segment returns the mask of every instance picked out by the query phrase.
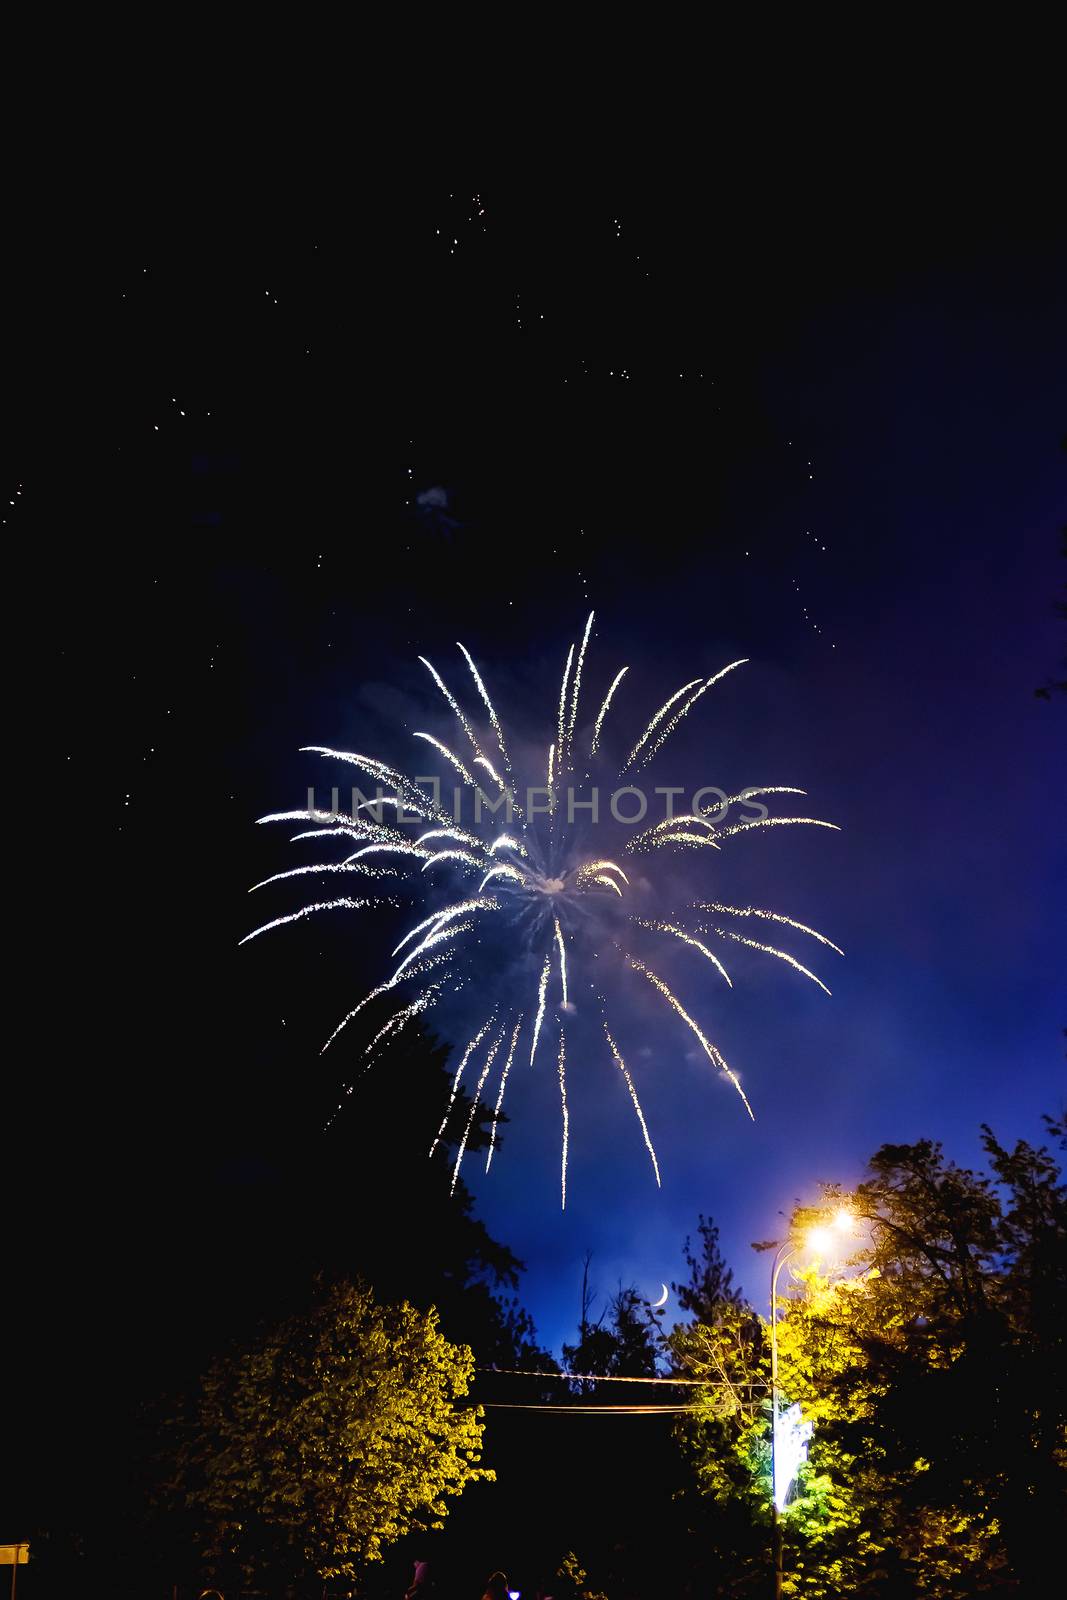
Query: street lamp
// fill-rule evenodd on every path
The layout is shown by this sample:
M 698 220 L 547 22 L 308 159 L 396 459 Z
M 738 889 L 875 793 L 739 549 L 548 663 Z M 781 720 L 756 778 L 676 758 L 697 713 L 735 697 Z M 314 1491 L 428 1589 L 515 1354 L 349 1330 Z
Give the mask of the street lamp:
M 780 1272 L 785 1263 L 807 1246 L 817 1254 L 827 1254 L 835 1242 L 834 1235 L 851 1231 L 854 1219 L 847 1207 L 840 1207 L 828 1225 L 810 1228 L 802 1240 L 794 1243 L 788 1239 L 779 1244 L 772 1262 L 771 1285 L 771 1383 L 772 1424 L 771 1441 L 772 1516 L 775 1580 L 775 1600 L 781 1600 L 783 1579 L 783 1542 L 780 1517 L 790 1485 L 788 1481 L 781 1486 L 781 1505 L 779 1500 L 778 1465 L 778 1438 L 779 1416 L 778 1385 L 777 1312 L 778 1305 L 777 1286 Z

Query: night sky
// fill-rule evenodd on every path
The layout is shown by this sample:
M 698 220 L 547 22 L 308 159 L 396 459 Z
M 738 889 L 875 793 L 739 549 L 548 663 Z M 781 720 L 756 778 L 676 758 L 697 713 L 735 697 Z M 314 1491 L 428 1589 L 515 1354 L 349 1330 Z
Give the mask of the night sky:
M 741 1285 L 762 1303 L 764 1266 L 748 1249 L 824 1179 L 850 1184 L 880 1143 L 933 1136 L 962 1162 L 978 1158 L 979 1123 L 1032 1139 L 1064 1100 L 1065 701 L 1033 694 L 1059 667 L 1067 402 L 1067 254 L 1051 215 L 974 184 L 948 213 L 929 192 L 873 181 L 861 195 L 801 195 L 786 179 L 754 195 L 727 183 L 708 207 L 596 183 L 402 186 L 381 196 L 195 197 L 100 230 L 83 274 L 62 302 L 63 264 L 37 239 L 23 257 L 4 509 L 30 727 L 17 770 L 30 813 L 20 850 L 33 872 L 30 1035 L 15 1076 L 13 1176 L 22 1207 L 24 1361 L 51 1361 L 76 1324 L 82 1351 L 107 1348 L 114 1371 L 176 1335 L 169 1307 L 199 1303 L 198 1266 L 227 1253 L 226 1232 L 290 1158 L 396 1166 L 425 1160 L 427 1128 L 363 1128 L 355 1096 L 328 1140 L 321 1130 L 346 1073 L 319 1045 L 382 969 L 383 933 L 328 917 L 237 948 L 251 926 L 302 903 L 294 893 L 252 906 L 247 887 L 299 858 L 253 820 L 345 775 L 297 752 L 311 742 L 404 755 L 397 717 L 443 726 L 419 652 L 460 683 L 456 638 L 471 647 L 505 720 L 532 739 L 551 723 L 566 649 L 596 608 L 587 672 L 591 700 L 629 662 L 619 726 L 634 735 L 672 689 L 741 655 L 752 660 L 693 711 L 659 783 L 796 783 L 841 831 L 770 829 L 692 867 L 707 897 L 770 906 L 822 929 L 846 954 L 787 943 L 830 984 L 832 999 L 774 961 L 737 949 L 730 992 L 709 968 L 673 955 L 663 970 L 742 1076 L 757 1123 L 645 994 L 629 1024 L 630 1059 L 664 1172 L 657 1191 L 624 1088 L 606 1057 L 573 1060 L 569 1207 L 559 1213 L 559 1103 L 550 1055 L 516 1082 L 512 1121 L 489 1179 L 469 1174 L 485 1224 L 528 1264 L 521 1293 L 548 1348 L 574 1335 L 583 1255 L 602 1295 L 629 1281 L 650 1297 L 682 1272 L 682 1240 L 710 1212 Z

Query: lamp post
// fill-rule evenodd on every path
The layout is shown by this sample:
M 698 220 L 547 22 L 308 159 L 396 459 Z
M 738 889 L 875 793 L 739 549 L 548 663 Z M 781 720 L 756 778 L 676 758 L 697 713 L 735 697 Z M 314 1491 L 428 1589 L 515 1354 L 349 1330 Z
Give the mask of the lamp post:
M 778 1401 L 777 1297 L 777 1283 L 782 1266 L 798 1252 L 801 1246 L 786 1241 L 778 1246 L 772 1263 L 771 1286 L 771 1403 L 772 1410 L 771 1453 L 773 1554 L 775 1581 L 775 1600 L 781 1600 L 783 1579 L 783 1539 L 779 1516 L 777 1471 L 778 1467 L 778 1452 L 777 1447 L 779 1406 Z
M 783 1265 L 806 1246 L 823 1252 L 834 1243 L 831 1228 L 818 1227 L 810 1229 L 802 1241 L 785 1240 L 778 1245 L 772 1262 L 771 1283 L 771 1404 L 772 1410 L 771 1453 L 772 1503 L 772 1532 L 775 1584 L 774 1588 L 775 1600 L 781 1600 L 783 1583 L 783 1538 L 778 1500 L 778 1424 L 779 1420 L 777 1322 L 778 1303 L 777 1288 L 779 1275 Z M 832 1221 L 832 1228 L 840 1233 L 850 1229 L 853 1223 L 852 1213 L 843 1206 L 836 1213 Z

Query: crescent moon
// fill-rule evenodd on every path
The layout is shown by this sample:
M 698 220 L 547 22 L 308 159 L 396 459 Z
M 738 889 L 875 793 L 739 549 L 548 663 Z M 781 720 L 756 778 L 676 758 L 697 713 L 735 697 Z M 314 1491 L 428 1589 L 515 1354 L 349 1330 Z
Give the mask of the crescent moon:
M 654 1309 L 662 1308 L 666 1304 L 668 1297 L 668 1290 L 667 1286 L 664 1282 L 662 1285 L 662 1295 L 660 1299 L 652 1304 Z

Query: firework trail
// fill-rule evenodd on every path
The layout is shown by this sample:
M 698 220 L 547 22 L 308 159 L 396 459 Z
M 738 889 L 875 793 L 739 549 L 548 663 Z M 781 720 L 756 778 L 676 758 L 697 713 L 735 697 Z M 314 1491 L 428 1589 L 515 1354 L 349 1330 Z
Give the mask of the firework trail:
M 485 876 L 479 886 L 479 892 L 490 882 L 497 877 L 508 879 L 524 885 L 528 877 L 521 870 L 509 864 L 505 863 L 493 867 Z
M 811 937 L 830 948 L 840 955 L 844 954 L 843 950 L 816 930 L 785 915 L 749 906 L 741 908 L 713 902 L 694 902 L 693 909 L 747 918 L 752 917 L 773 921 L 792 928 Z
M 628 955 L 627 959 L 633 969 L 641 972 L 663 996 L 669 1005 L 694 1034 L 712 1063 L 721 1069 L 733 1084 L 743 1102 L 751 1120 L 755 1120 L 753 1111 L 739 1081 L 718 1050 L 707 1038 L 697 1023 L 684 1009 L 664 981 L 638 958 Z
M 661 960 L 687 946 L 734 988 L 718 950 L 735 943 L 776 959 L 829 993 L 826 984 L 790 953 L 731 928 L 730 922 L 768 923 L 842 953 L 827 936 L 783 912 L 701 898 L 679 903 L 671 876 L 656 871 L 663 850 L 718 851 L 742 833 L 776 826 L 836 827 L 814 817 L 764 815 L 755 820 L 729 821 L 731 809 L 762 798 L 805 793 L 792 785 L 764 785 L 722 797 L 717 807 L 700 807 L 636 828 L 620 824 L 610 838 L 595 809 L 582 802 L 601 831 L 599 851 L 585 848 L 589 830 L 574 825 L 574 795 L 562 789 L 578 759 L 605 770 L 604 739 L 627 666 L 614 672 L 588 736 L 580 731 L 581 694 L 591 667 L 592 612 L 577 641 L 568 648 L 548 743 L 548 806 L 518 805 L 518 773 L 494 702 L 473 653 L 459 643 L 469 704 L 464 706 L 428 657 L 418 657 L 460 731 L 463 756 L 431 731 L 411 734 L 439 763 L 442 776 L 419 779 L 377 757 L 318 744 L 303 748 L 327 760 L 348 763 L 377 789 L 373 799 L 354 789 L 351 815 L 325 812 L 309 807 L 270 813 L 257 821 L 305 824 L 292 840 L 337 841 L 338 856 L 272 873 L 253 886 L 263 896 L 306 879 L 353 876 L 367 893 L 312 901 L 255 926 L 241 944 L 327 911 L 409 907 L 409 926 L 393 927 L 383 944 L 392 972 L 353 1004 L 325 1040 L 324 1051 L 359 1018 L 364 1040 L 356 1042 L 356 1077 L 366 1071 L 412 1022 L 432 1008 L 451 1019 L 455 1004 L 444 1000 L 464 987 L 483 994 L 487 1014 L 461 1050 L 431 1157 L 446 1136 L 465 1072 L 479 1050 L 485 1051 L 450 1178 L 453 1191 L 491 1072 L 503 1060 L 489 1135 L 487 1173 L 496 1153 L 505 1091 L 516 1059 L 525 1016 L 530 1017 L 530 1067 L 551 1008 L 558 1026 L 557 1070 L 562 1118 L 561 1199 L 565 1208 L 570 1132 L 564 1020 L 585 1027 L 580 997 L 592 990 L 599 996 L 602 1030 L 634 1110 L 658 1185 L 662 1174 L 634 1079 L 605 1012 L 607 994 L 614 1011 L 626 1003 L 635 974 L 653 987 L 754 1114 L 739 1080 L 702 1025 L 660 974 Z M 716 684 L 745 664 L 746 657 L 684 683 L 653 714 L 610 779 L 618 785 L 630 771 L 644 771 Z M 354 1086 L 350 1080 L 328 1122 L 334 1121 Z M 479 786 L 486 782 L 499 793 L 491 801 Z M 474 817 L 459 808 L 465 795 Z M 559 991 L 552 982 L 558 960 Z M 391 996 L 399 1002 L 383 1016 Z
M 468 1045 L 461 1058 L 454 1077 L 446 1110 L 440 1126 L 429 1152 L 431 1158 L 443 1135 L 456 1100 L 462 1076 L 468 1061 L 495 1020 L 495 1012 L 482 1026 Z
M 304 907 L 293 913 L 279 917 L 255 929 L 238 942 L 243 945 L 262 934 L 282 926 L 296 922 L 319 912 L 338 909 L 356 910 L 370 906 L 380 906 L 384 901 L 369 899 L 338 898 L 331 901 L 314 903 Z
M 820 827 L 840 831 L 837 825 L 820 819 L 791 817 L 786 818 L 774 817 L 767 817 L 760 819 L 738 823 L 720 830 L 719 838 L 727 838 L 748 831 L 765 827 L 804 825 Z
M 491 724 L 506 771 L 511 775 L 511 765 L 506 746 L 503 731 L 487 690 L 474 662 L 465 646 L 457 640 L 457 645 L 466 660 L 477 690 L 487 710 Z
M 620 899 L 624 898 L 623 892 L 612 878 L 606 874 L 594 874 L 590 881 L 612 890 Z
M 656 931 L 663 932 L 674 936 L 703 955 L 720 973 L 731 988 L 732 982 L 725 968 L 717 956 L 702 942 L 684 930 L 673 924 L 642 919 L 633 919 L 638 925 Z
M 716 927 L 702 927 L 700 931 L 712 933 L 773 956 L 783 961 L 808 978 L 830 996 L 831 991 L 818 977 L 789 954 L 769 945 L 748 938 L 734 932 Z
M 251 892 L 277 882 L 299 876 L 313 874 L 351 873 L 374 879 L 397 878 L 401 875 L 394 869 L 356 865 L 355 863 L 346 861 L 341 863 L 321 863 L 294 868 L 271 876 L 252 886 Z
M 463 1158 L 487 1078 L 493 1062 L 505 1035 L 506 1029 L 502 1029 L 490 1046 L 486 1058 L 477 1086 L 462 1138 L 459 1145 L 451 1182 L 450 1193 L 454 1193 Z
M 473 925 L 473 920 L 454 922 L 447 927 L 441 928 L 436 927 L 405 957 L 395 971 L 388 985 L 391 989 L 396 984 L 405 970 L 427 951 L 470 930 Z
M 432 818 L 446 824 L 450 819 L 414 782 L 401 773 L 374 758 L 367 757 L 355 752 L 345 752 L 322 746 L 301 747 L 301 753 L 311 753 L 338 760 L 354 766 L 379 782 L 394 788 L 398 799 L 417 815 L 427 819 Z
M 364 1052 L 364 1071 L 371 1065 L 374 1052 L 378 1044 L 388 1037 L 398 1035 L 410 1020 L 422 1013 L 433 1004 L 439 989 L 440 985 L 432 985 L 414 1001 L 391 1016 L 367 1046 Z M 340 1101 L 324 1126 L 328 1129 L 332 1125 L 343 1106 L 343 1101 Z M 354 1083 L 344 1086 L 343 1094 L 347 1096 L 353 1093 Z
M 508 835 L 500 835 L 489 845 L 489 852 L 492 856 L 499 850 L 506 849 L 525 858 L 528 853 L 520 841 Z
M 443 850 L 430 855 L 422 853 L 427 856 L 421 869 L 424 873 L 429 867 L 444 861 L 456 861 L 477 867 L 483 865 L 479 858 L 468 851 L 458 850 Z
M 559 765 L 562 773 L 565 753 L 565 720 L 567 688 L 573 660 L 574 650 L 573 644 L 569 650 L 561 686 L 558 713 L 558 730 L 556 748 L 558 752 Z
M 530 1064 L 532 1067 L 545 1011 L 547 990 L 551 964 L 551 957 L 546 955 L 539 983 L 537 1007 L 534 1024 L 530 1058 Z
M 608 690 L 597 716 L 591 743 L 590 754 L 595 757 L 598 752 L 601 729 L 615 692 L 624 676 L 629 670 L 628 665 L 620 669 Z
M 623 869 L 614 862 L 609 860 L 598 860 L 585 864 L 579 869 L 580 875 L 590 875 L 611 872 L 617 873 L 628 887 L 630 881 Z
M 456 700 L 448 689 L 440 675 L 431 663 L 425 657 L 419 656 L 419 661 L 426 667 L 434 681 L 459 721 L 471 745 L 476 757 L 483 757 L 483 753 L 473 729 Z
M 675 714 L 664 727 L 642 760 L 642 768 L 647 767 L 662 746 L 704 693 L 737 667 L 747 663 L 748 658 L 743 658 L 728 665 L 702 683 L 684 702 Z
M 651 1160 L 657 1185 L 661 1187 L 660 1171 L 654 1147 L 646 1123 L 637 1093 L 626 1065 L 605 1021 L 603 1025 L 608 1045 L 614 1060 L 623 1075 L 641 1130 L 643 1138 Z
M 562 991 L 562 1004 L 565 1011 L 568 1006 L 566 953 L 558 916 L 554 920 L 555 938 L 559 953 Z
M 587 646 L 594 617 L 592 611 L 587 620 L 579 652 L 574 676 L 570 716 L 567 733 L 568 748 L 572 749 L 578 709 L 580 688 L 583 665 Z
M 469 844 L 476 849 L 481 848 L 482 842 L 479 838 L 468 831 L 458 827 L 443 827 L 428 830 L 419 836 L 415 844 L 421 846 L 426 840 L 446 838 Z
M 461 760 L 446 746 L 439 740 L 429 733 L 415 731 L 413 737 L 423 740 L 439 751 L 456 771 L 465 783 L 471 788 L 475 788 L 475 780 Z
M 404 946 L 423 931 L 435 925 L 439 926 L 455 918 L 480 910 L 493 910 L 498 908 L 498 902 L 490 897 L 470 899 L 442 909 L 431 914 L 407 933 L 393 950 L 390 956 L 395 957 Z
M 514 1026 L 508 1053 L 502 1074 L 490 1132 L 490 1138 L 485 1171 L 489 1172 L 496 1143 L 496 1134 L 501 1112 L 507 1081 L 511 1068 L 523 1019 L 521 1012 Z
M 624 772 L 631 767 L 662 719 L 674 704 L 684 695 L 702 681 L 695 678 L 674 693 L 654 715 L 628 756 L 622 770 Z

